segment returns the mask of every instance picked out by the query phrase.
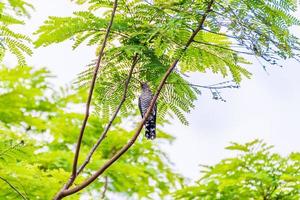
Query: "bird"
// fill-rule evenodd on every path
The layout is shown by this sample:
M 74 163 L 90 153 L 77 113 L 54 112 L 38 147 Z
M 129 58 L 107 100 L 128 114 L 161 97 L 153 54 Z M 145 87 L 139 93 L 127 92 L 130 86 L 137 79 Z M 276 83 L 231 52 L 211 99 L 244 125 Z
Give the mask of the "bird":
M 139 97 L 138 104 L 139 108 L 142 118 L 143 118 L 147 111 L 150 105 L 153 95 L 150 88 L 148 84 L 143 82 L 142 84 L 141 82 L 141 87 L 142 91 L 140 96 Z M 145 124 L 145 137 L 148 139 L 152 140 L 156 138 L 156 117 L 157 109 L 156 102 L 152 110 L 152 111 L 149 116 L 146 120 L 144 126 Z

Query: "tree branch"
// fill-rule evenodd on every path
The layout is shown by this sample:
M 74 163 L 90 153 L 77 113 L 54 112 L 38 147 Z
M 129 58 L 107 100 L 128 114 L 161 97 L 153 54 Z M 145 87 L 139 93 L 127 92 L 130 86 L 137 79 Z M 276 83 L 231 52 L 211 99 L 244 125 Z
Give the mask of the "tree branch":
M 169 76 L 178 63 L 182 55 L 190 45 L 193 41 L 193 40 L 198 33 L 203 27 L 203 25 L 208 14 L 211 10 L 211 8 L 214 2 L 214 0 L 210 0 L 208 3 L 207 8 L 204 13 L 202 18 L 200 20 L 198 26 L 193 33 L 182 50 L 181 54 L 180 55 L 170 66 L 163 77 L 153 98 L 146 113 L 143 118 L 139 124 L 135 133 L 125 146 L 124 145 L 120 151 L 119 151 L 109 160 L 97 171 L 90 177 L 88 178 L 82 183 L 72 188 L 62 191 L 61 196 L 59 197 L 63 197 L 68 196 L 77 192 L 85 188 L 86 187 L 96 179 L 109 167 L 116 161 L 133 145 L 140 133 L 146 120 L 149 116 L 151 112 L 166 81 Z
M 136 65 L 138 61 L 138 54 L 136 54 L 133 59 L 133 63 L 132 63 L 128 77 L 125 83 L 125 86 L 123 96 L 120 103 L 119 104 L 113 115 L 108 124 L 95 145 L 93 147 L 89 153 L 86 159 L 77 172 L 77 176 L 82 171 L 89 162 L 92 156 L 98 147 L 105 138 L 112 124 L 119 112 L 121 108 L 127 97 L 128 88 L 133 72 L 134 68 Z
M 91 102 L 94 89 L 97 77 L 98 72 L 100 67 L 100 65 L 104 52 L 104 51 L 113 22 L 116 11 L 117 5 L 118 0 L 115 0 L 113 9 L 108 27 L 100 50 L 98 59 L 95 68 L 92 80 L 86 105 L 86 109 L 85 116 L 80 132 L 76 147 L 73 164 L 72 173 L 72 174 L 69 180 L 64 186 L 61 191 L 60 190 L 54 199 L 60 199 L 63 191 L 68 188 L 72 185 L 76 177 L 77 173 L 77 165 L 79 156 L 80 148 L 83 136 L 85 129 L 89 116 Z
M 14 186 L 8 181 L 4 178 L 0 176 L 0 179 L 7 183 L 13 190 L 17 193 L 25 200 L 27 200 L 27 198 Z
M 117 0 L 116 0 L 114 6 L 110 22 L 107 29 L 102 46 L 100 50 L 99 56 L 97 62 L 94 72 L 91 84 L 87 101 L 86 105 L 86 109 L 85 116 L 80 132 L 80 134 L 78 140 L 73 163 L 73 167 L 72 176 L 76 177 L 77 167 L 78 159 L 81 145 L 82 139 L 85 129 L 89 116 L 91 102 L 94 89 L 97 77 L 97 74 L 99 70 L 101 61 L 103 56 L 104 50 L 105 47 L 108 39 L 109 34 L 113 21 L 117 5 Z

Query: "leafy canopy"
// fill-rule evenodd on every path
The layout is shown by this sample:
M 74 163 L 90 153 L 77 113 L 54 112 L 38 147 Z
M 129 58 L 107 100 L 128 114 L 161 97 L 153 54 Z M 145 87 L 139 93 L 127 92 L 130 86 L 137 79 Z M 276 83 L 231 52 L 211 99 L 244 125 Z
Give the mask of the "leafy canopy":
M 176 199 L 211 200 L 219 199 L 220 200 L 230 199 L 235 200 L 248 200 L 252 199 L 263 200 L 271 200 L 284 199 L 295 200 L 300 198 L 300 174 L 299 170 L 300 166 L 300 153 L 292 153 L 286 157 L 280 155 L 271 151 L 272 147 L 259 140 L 255 140 L 245 144 L 232 143 L 232 145 L 225 148 L 234 151 L 238 151 L 239 155 L 235 157 L 225 159 L 213 166 L 204 167 L 203 174 L 202 176 L 196 184 L 192 186 L 188 186 L 183 189 L 176 192 L 174 196 Z
M 29 46 L 31 39 L 27 36 L 23 34 L 14 32 L 11 27 L 18 25 L 24 25 L 24 17 L 29 17 L 29 9 L 33 9 L 33 6 L 24 0 L 5 0 L 0 2 L 0 63 L 3 59 L 6 51 L 8 51 L 16 56 L 20 65 L 25 65 L 26 63 L 25 58 L 25 54 L 32 55 L 32 51 Z
M 122 113 L 129 113 L 135 105 L 135 101 L 139 91 L 139 81 L 147 81 L 154 89 L 172 61 L 181 56 L 178 67 L 170 76 L 158 102 L 159 117 L 164 120 L 166 115 L 177 116 L 183 124 L 188 124 L 184 114 L 190 111 L 194 106 L 193 102 L 197 99 L 198 89 L 187 81 L 184 73 L 198 72 L 202 73 L 209 70 L 220 74 L 224 77 L 229 77 L 239 84 L 243 77 L 250 78 L 251 73 L 245 68 L 246 60 L 241 56 L 245 54 L 255 56 L 260 59 L 263 65 L 279 65 L 278 59 L 299 58 L 299 40 L 289 32 L 289 27 L 300 24 L 299 20 L 292 16 L 291 12 L 296 11 L 296 2 L 291 0 L 278 1 L 274 0 L 263 1 L 259 0 L 242 1 L 238 0 L 224 1 L 214 1 L 212 8 L 207 17 L 203 28 L 183 55 L 181 54 L 188 39 L 195 29 L 204 12 L 208 2 L 204 0 L 196 0 L 148 1 L 140 0 L 126 1 L 122 0 L 118 2 L 118 7 L 100 73 L 95 90 L 98 110 L 104 117 L 109 116 L 118 104 L 122 96 L 126 77 L 134 56 L 139 55 L 139 62 L 133 73 L 133 80 L 130 85 L 128 99 L 122 109 Z M 77 0 L 78 4 L 85 4 L 86 11 L 75 12 L 73 16 L 67 17 L 50 16 L 36 32 L 38 38 L 34 43 L 36 47 L 45 46 L 71 39 L 74 40 L 73 49 L 77 48 L 82 43 L 99 46 L 103 38 L 105 30 L 109 20 L 113 2 L 109 0 Z M 89 68 L 78 77 L 79 86 L 86 86 L 91 79 L 94 62 L 92 62 Z
M 196 37 L 191 46 L 182 54 L 186 42 L 195 29 L 207 5 L 206 0 L 194 0 L 148 1 L 134 0 L 132 1 L 120 1 L 107 48 L 95 89 L 94 104 L 96 111 L 90 118 L 83 143 L 80 163 L 102 131 L 105 123 L 118 104 L 123 94 L 125 80 L 135 55 L 140 59 L 135 68 L 126 101 L 121 111 L 122 115 L 114 122 L 114 127 L 88 167 L 86 174 L 81 175 L 79 181 L 94 171 L 125 143 L 133 133 L 122 128 L 123 118 L 137 115 L 136 98 L 139 92 L 139 81 L 147 81 L 153 89 L 157 85 L 172 61 L 180 57 L 179 66 L 168 79 L 158 103 L 159 123 L 164 124 L 166 115 L 177 116 L 184 124 L 188 123 L 184 114 L 192 109 L 200 91 L 185 79 L 186 73 L 211 71 L 233 79 L 238 83 L 245 77 L 249 78 L 251 74 L 245 67 L 246 61 L 241 55 L 246 54 L 255 56 L 265 64 L 278 65 L 278 59 L 299 58 L 299 40 L 288 31 L 290 26 L 299 25 L 299 21 L 290 14 L 297 9 L 295 1 L 283 0 L 215 1 L 201 31 Z M 15 199 L 21 196 L 7 182 L 15 186 L 21 194 L 30 199 L 50 199 L 62 184 L 71 170 L 72 150 L 83 115 L 71 109 L 84 103 L 86 94 L 79 89 L 72 93 L 65 89 L 58 91 L 52 90 L 47 80 L 50 75 L 46 69 L 35 70 L 25 65 L 24 54 L 32 54 L 27 44 L 31 40 L 24 35 L 13 32 L 11 26 L 24 24 L 23 17 L 28 16 L 28 9 L 32 6 L 23 0 L 9 0 L 0 2 L 0 54 L 2 59 L 6 50 L 16 55 L 23 68 L 18 67 L 12 69 L 2 66 L 0 70 L 0 134 L 1 141 L 0 148 L 0 198 Z M 246 200 L 250 195 L 269 198 L 299 198 L 298 178 L 299 156 L 295 153 L 286 158 L 270 153 L 264 143 L 256 142 L 244 145 L 234 145 L 230 148 L 242 150 L 244 154 L 239 157 L 227 160 L 207 170 L 205 178 L 198 185 L 176 193 L 176 198 L 197 198 L 201 195 L 208 199 L 223 198 L 237 199 L 233 191 L 238 191 Z M 153 198 L 154 194 L 163 199 L 181 180 L 171 169 L 167 158 L 157 145 L 146 141 L 138 141 L 136 145 L 105 173 L 108 178 L 108 192 L 125 194 L 129 197 Z M 84 43 L 98 47 L 103 38 L 111 14 L 112 0 L 78 0 L 77 3 L 89 5 L 86 11 L 75 12 L 71 17 L 50 17 L 36 32 L 38 38 L 34 43 L 36 47 L 45 46 L 71 39 L 75 40 L 73 49 Z M 78 76 L 78 86 L 85 88 L 89 83 L 92 75 L 93 61 L 90 66 Z M 100 191 L 106 180 L 98 179 L 86 192 Z M 163 141 L 169 141 L 172 137 L 160 131 L 159 137 Z M 253 144 L 263 146 L 259 151 L 251 150 Z M 78 199 L 80 194 L 68 198 Z M 244 168 L 243 162 L 251 167 Z M 134 182 L 136 187 L 131 187 Z
M 73 91 L 69 89 L 53 90 L 49 82 L 50 74 L 46 69 L 34 69 L 28 66 L 9 68 L 2 66 L 0 72 L 0 177 L 6 180 L 16 188 L 26 199 L 51 199 L 66 180 L 71 172 L 72 167 L 73 147 L 77 137 L 78 128 L 81 124 L 83 117 L 82 113 L 74 111 L 76 107 L 81 106 L 85 99 L 86 94 L 81 91 Z M 141 198 L 150 198 L 154 195 L 162 198 L 167 195 L 177 186 L 181 183 L 181 177 L 172 170 L 169 160 L 163 151 L 155 144 L 144 140 L 136 143 L 133 149 L 126 154 L 123 158 L 105 173 L 108 183 L 107 193 L 121 194 L 130 198 L 134 197 Z M 125 144 L 134 132 L 121 128 L 122 121 L 120 117 L 113 125 L 114 129 L 108 136 L 92 159 L 91 163 L 77 181 L 82 181 L 85 176 L 89 175 L 108 159 Z M 81 164 L 86 155 L 103 130 L 104 126 L 98 115 L 94 112 L 87 125 L 86 135 L 82 145 L 82 151 L 79 163 Z M 0 180 L 0 199 L 20 199 L 21 197 L 7 182 Z M 87 195 L 93 192 L 102 192 L 105 184 L 105 179 L 99 179 L 86 191 Z M 159 138 L 162 142 L 170 142 L 173 138 L 162 132 Z M 79 199 L 81 193 L 68 198 L 71 199 Z M 134 182 L 136 187 L 131 187 Z

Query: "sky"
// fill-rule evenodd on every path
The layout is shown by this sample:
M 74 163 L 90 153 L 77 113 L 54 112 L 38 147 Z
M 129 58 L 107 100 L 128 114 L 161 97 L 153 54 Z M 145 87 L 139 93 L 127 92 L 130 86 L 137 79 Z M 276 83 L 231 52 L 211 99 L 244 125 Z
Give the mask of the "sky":
M 283 61 L 283 68 L 270 66 L 267 74 L 255 59 L 250 59 L 253 64 L 247 67 L 253 75 L 250 80 L 243 80 L 240 89 L 230 89 L 222 90 L 222 96 L 227 102 L 216 101 L 212 99 L 209 91 L 202 90 L 202 94 L 195 103 L 195 108 L 187 116 L 191 125 L 185 126 L 175 119 L 172 124 L 164 127 L 167 132 L 177 137 L 172 145 L 163 145 L 164 150 L 168 152 L 176 170 L 192 180 L 198 179 L 200 169 L 199 164 L 211 165 L 228 156 L 233 156 L 232 152 L 223 149 L 229 145 L 230 141 L 239 142 L 247 142 L 257 138 L 275 146 L 273 151 L 286 155 L 293 151 L 300 151 L 300 104 L 300 63 L 291 60 Z M 57 86 L 70 85 L 78 73 L 83 70 L 88 62 L 95 58 L 95 48 L 82 46 L 73 51 L 71 47 L 72 41 L 66 42 L 35 50 L 33 56 L 27 59 L 29 64 L 36 67 L 47 67 L 57 77 L 52 83 Z M 32 0 L 32 3 L 36 8 L 26 26 L 21 28 L 24 33 L 32 33 L 50 16 L 70 16 L 74 10 L 81 8 L 68 0 L 56 0 L 48 1 Z M 209 73 L 192 75 L 191 82 L 195 84 L 206 85 L 220 82 L 220 77 Z M 300 27 L 293 29 L 295 35 L 300 37 Z M 300 18 L 300 11 L 294 14 Z M 13 65 L 12 61 L 8 62 Z

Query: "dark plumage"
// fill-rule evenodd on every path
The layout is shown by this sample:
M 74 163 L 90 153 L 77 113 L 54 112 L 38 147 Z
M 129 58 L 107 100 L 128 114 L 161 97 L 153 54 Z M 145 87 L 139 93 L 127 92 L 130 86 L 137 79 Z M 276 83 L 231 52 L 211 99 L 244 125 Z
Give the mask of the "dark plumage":
M 139 98 L 139 103 L 138 101 L 140 112 L 142 117 L 144 117 L 145 114 L 150 105 L 153 95 L 149 87 L 146 83 L 141 83 L 142 91 L 142 92 Z M 152 140 L 155 139 L 156 135 L 156 110 L 157 112 L 156 103 L 153 108 L 151 113 L 145 122 L 145 137 Z

